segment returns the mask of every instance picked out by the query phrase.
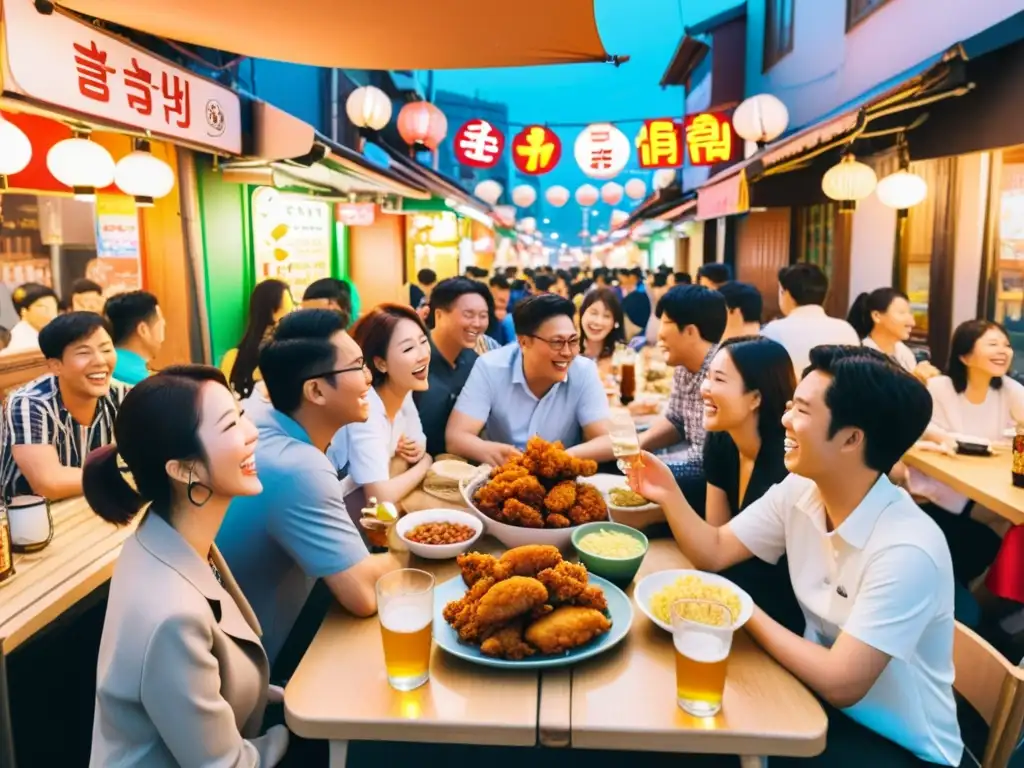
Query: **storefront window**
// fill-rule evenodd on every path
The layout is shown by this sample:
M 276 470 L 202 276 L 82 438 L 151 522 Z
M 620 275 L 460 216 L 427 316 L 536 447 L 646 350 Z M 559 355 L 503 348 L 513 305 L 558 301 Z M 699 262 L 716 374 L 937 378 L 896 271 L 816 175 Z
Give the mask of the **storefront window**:
M 927 196 L 923 202 L 909 210 L 906 218 L 898 222 L 901 228 L 899 260 L 897 264 L 898 278 L 897 286 L 907 294 L 916 323 L 915 335 L 926 336 L 929 328 L 929 306 L 932 256 L 935 233 L 936 196 L 933 192 Z M 910 171 L 924 178 L 930 191 L 934 191 L 940 182 L 940 167 L 938 161 L 911 163 Z
M 1024 146 L 1003 153 L 1003 161 L 1000 174 L 999 198 L 993 205 L 999 216 L 994 264 L 995 290 L 992 318 L 1006 326 L 1015 351 L 1014 368 L 1017 373 L 1024 373 Z
M 408 217 L 407 243 L 409 268 L 408 274 L 413 277 L 420 269 L 428 268 L 434 270 L 440 279 L 456 276 L 460 273 L 460 241 L 462 237 L 460 222 L 457 216 L 453 213 L 445 211 L 417 214 Z

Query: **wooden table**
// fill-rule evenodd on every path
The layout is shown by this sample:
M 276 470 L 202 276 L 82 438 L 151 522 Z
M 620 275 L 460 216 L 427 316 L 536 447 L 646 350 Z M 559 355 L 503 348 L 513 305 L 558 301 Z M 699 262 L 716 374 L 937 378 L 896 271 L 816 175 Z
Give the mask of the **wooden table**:
M 573 668 L 571 676 L 571 743 L 573 748 L 722 754 L 746 756 L 780 756 L 809 757 L 822 753 L 826 743 L 827 717 L 817 700 L 800 682 L 768 656 L 742 631 L 736 635 L 730 658 L 722 711 L 716 717 L 703 719 L 690 716 L 676 706 L 674 652 L 671 635 L 651 622 L 637 609 L 629 635 L 619 648 Z M 691 566 L 671 539 L 654 540 L 636 580 L 648 573 Z M 759 758 L 745 758 L 756 765 Z
M 5 658 L 16 648 L 109 580 L 124 541 L 134 530 L 134 526 L 118 528 L 104 521 L 92 511 L 82 497 L 52 504 L 51 511 L 54 524 L 53 541 L 38 553 L 15 555 L 15 577 L 0 586 L 0 765 L 14 766 L 13 738 L 11 728 Z
M 1011 481 L 1011 454 L 1007 451 L 1001 451 L 992 456 L 982 457 L 963 455 L 951 456 L 915 448 L 906 454 L 903 460 L 906 465 L 944 483 L 973 501 L 980 504 L 1014 524 L 1024 524 L 1024 488 L 1016 488 Z

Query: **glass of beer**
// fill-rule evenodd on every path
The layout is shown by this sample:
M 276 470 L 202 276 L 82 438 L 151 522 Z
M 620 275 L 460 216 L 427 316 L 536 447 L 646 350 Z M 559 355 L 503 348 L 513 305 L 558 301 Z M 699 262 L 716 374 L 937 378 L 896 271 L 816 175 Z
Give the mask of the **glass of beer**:
M 677 703 L 682 710 L 696 717 L 712 717 L 721 710 L 728 660 L 734 632 L 731 610 L 724 604 L 707 600 L 687 599 L 674 602 L 671 610 L 675 651 L 677 690 Z
M 610 427 L 609 431 L 613 450 L 613 455 L 617 461 L 619 469 L 625 473 L 631 469 L 633 463 L 639 460 L 641 451 L 638 433 L 632 416 L 626 408 L 616 408 L 611 411 Z
M 432 632 L 434 577 L 427 572 L 415 569 L 400 569 L 382 576 L 375 584 L 388 683 L 397 691 L 410 691 L 428 682 Z

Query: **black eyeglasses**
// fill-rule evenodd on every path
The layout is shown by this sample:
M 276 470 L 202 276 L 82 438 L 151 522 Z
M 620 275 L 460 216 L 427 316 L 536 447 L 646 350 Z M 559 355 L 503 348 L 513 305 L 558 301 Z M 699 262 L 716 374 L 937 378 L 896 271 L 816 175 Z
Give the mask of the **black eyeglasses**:
M 579 336 L 574 336 L 567 339 L 548 339 L 527 333 L 528 337 L 536 339 L 545 343 L 555 352 L 561 352 L 564 348 L 568 347 L 571 351 L 578 348 L 580 341 Z
M 345 368 L 322 372 L 308 376 L 303 379 L 304 382 L 309 380 L 347 373 L 361 371 L 365 374 L 369 370 L 365 360 L 359 360 L 355 365 Z

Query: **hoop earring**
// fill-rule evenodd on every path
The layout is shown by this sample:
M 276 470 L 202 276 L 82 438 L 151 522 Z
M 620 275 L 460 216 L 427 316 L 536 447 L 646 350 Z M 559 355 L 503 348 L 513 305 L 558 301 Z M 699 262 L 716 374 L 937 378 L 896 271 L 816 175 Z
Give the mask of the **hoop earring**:
M 203 507 L 212 497 L 213 493 L 213 489 L 206 485 L 198 481 L 192 480 L 193 467 L 189 468 L 189 481 L 187 487 L 187 496 L 190 502 L 197 507 Z M 206 492 L 206 496 L 200 502 L 196 499 L 194 494 L 196 487 Z

